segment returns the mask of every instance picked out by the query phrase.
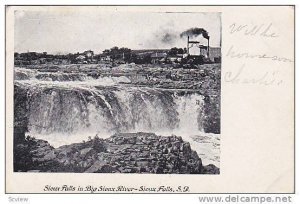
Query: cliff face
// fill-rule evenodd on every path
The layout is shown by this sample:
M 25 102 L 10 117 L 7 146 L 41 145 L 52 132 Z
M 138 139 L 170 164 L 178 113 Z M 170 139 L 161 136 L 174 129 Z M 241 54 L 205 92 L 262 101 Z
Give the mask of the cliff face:
M 75 172 L 98 173 L 144 173 L 171 174 L 175 173 L 180 174 L 219 174 L 219 169 L 213 165 L 203 166 L 201 161 L 196 152 L 192 150 L 189 143 L 183 141 L 181 137 L 173 136 L 168 137 L 158 136 L 152 133 L 136 133 L 116 134 L 107 139 L 100 139 L 97 137 L 85 142 L 62 146 L 55 149 L 49 145 L 46 141 L 27 138 L 23 145 L 19 144 L 15 151 L 17 156 L 24 158 L 16 158 L 15 171 L 30 171 L 53 172 Z M 27 167 L 25 163 L 18 164 L 23 161 L 27 161 Z M 25 149 L 29 150 L 27 152 L 21 151 Z
M 28 109 L 27 100 L 28 102 L 27 94 L 28 90 L 25 88 L 19 88 L 21 87 L 15 85 L 14 88 L 14 144 L 20 143 L 24 141 L 25 139 L 25 132 L 27 132 L 28 128 Z
M 213 95 L 209 96 L 205 96 L 204 101 L 203 115 L 202 118 L 199 119 L 203 121 L 203 128 L 204 132 L 209 133 L 221 134 L 220 133 L 221 126 L 220 121 L 220 96 L 218 95 Z

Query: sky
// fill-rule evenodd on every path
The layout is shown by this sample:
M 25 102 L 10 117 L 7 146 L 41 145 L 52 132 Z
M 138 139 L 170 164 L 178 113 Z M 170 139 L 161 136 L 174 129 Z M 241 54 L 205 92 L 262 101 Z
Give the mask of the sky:
M 190 28 L 198 27 L 203 28 L 209 33 L 210 39 L 210 46 L 216 47 L 220 47 L 221 41 L 221 13 L 179 13 L 137 12 L 113 11 L 103 12 L 95 10 L 91 12 L 86 11 L 77 11 L 61 12 L 52 10 L 50 11 L 28 11 L 16 10 L 15 15 L 14 44 L 15 52 L 25 52 L 29 51 L 42 52 L 46 52 L 55 54 L 60 53 L 64 54 L 71 53 L 82 52 L 86 50 L 92 50 L 96 53 L 101 53 L 104 49 L 108 49 L 114 46 L 123 47 L 127 47 L 131 49 L 168 49 L 174 47 L 186 47 L 187 41 L 186 37 L 180 38 L 180 33 Z M 195 39 L 206 45 L 208 41 L 201 36 L 199 36 Z

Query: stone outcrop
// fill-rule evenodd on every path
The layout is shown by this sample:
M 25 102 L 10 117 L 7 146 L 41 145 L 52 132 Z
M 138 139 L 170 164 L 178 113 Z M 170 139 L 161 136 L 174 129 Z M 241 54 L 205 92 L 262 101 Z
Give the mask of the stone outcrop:
M 28 165 L 18 165 L 19 160 L 15 165 L 15 171 L 68 172 L 105 173 L 144 173 L 167 174 L 219 174 L 219 169 L 213 165 L 203 166 L 201 160 L 195 151 L 192 150 L 188 142 L 183 141 L 181 137 L 175 136 L 163 137 L 165 136 L 158 136 L 152 133 L 143 133 L 124 133 L 116 134 L 107 139 L 101 139 L 96 136 L 95 138 L 85 142 L 62 146 L 56 149 L 50 146 L 48 142 L 31 138 L 27 138 L 23 147 L 28 150 L 22 157 L 26 157 Z M 17 148 L 16 152 L 21 150 Z

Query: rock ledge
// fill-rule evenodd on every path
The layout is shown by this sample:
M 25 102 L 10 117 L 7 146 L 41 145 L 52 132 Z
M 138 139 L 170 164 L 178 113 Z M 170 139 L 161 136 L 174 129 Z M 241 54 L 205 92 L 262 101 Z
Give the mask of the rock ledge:
M 101 139 L 97 136 L 87 142 L 77 143 L 69 145 L 65 145 L 55 149 L 48 142 L 27 137 L 24 143 L 15 144 L 15 156 L 14 167 L 15 171 L 66 172 L 106 173 L 144 173 L 167 174 L 219 174 L 219 168 L 211 164 L 203 167 L 201 159 L 195 151 L 191 149 L 190 144 L 182 140 L 182 138 L 177 136 L 158 136 L 152 133 L 146 133 L 141 132 L 137 133 L 122 133 L 116 134 L 107 139 Z M 26 161 L 26 164 L 22 164 L 21 161 Z

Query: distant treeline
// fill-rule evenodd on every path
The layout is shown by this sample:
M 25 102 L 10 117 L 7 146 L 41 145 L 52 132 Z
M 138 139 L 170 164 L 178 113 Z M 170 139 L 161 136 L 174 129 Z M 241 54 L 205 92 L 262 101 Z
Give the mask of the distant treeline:
M 119 48 L 115 46 L 110 49 L 106 49 L 100 54 L 94 54 L 94 52 L 90 50 L 85 51 L 81 53 L 57 54 L 48 54 L 47 52 L 37 53 L 39 52 L 14 53 L 14 61 L 15 65 L 23 65 L 46 64 L 87 64 L 110 63 L 120 63 L 118 64 L 127 63 L 145 64 L 152 63 L 179 63 L 183 62 L 186 54 L 187 53 L 186 48 L 180 48 L 162 49 L 140 50 L 132 50 L 128 48 L 123 47 Z M 216 57 L 220 57 L 220 55 Z

